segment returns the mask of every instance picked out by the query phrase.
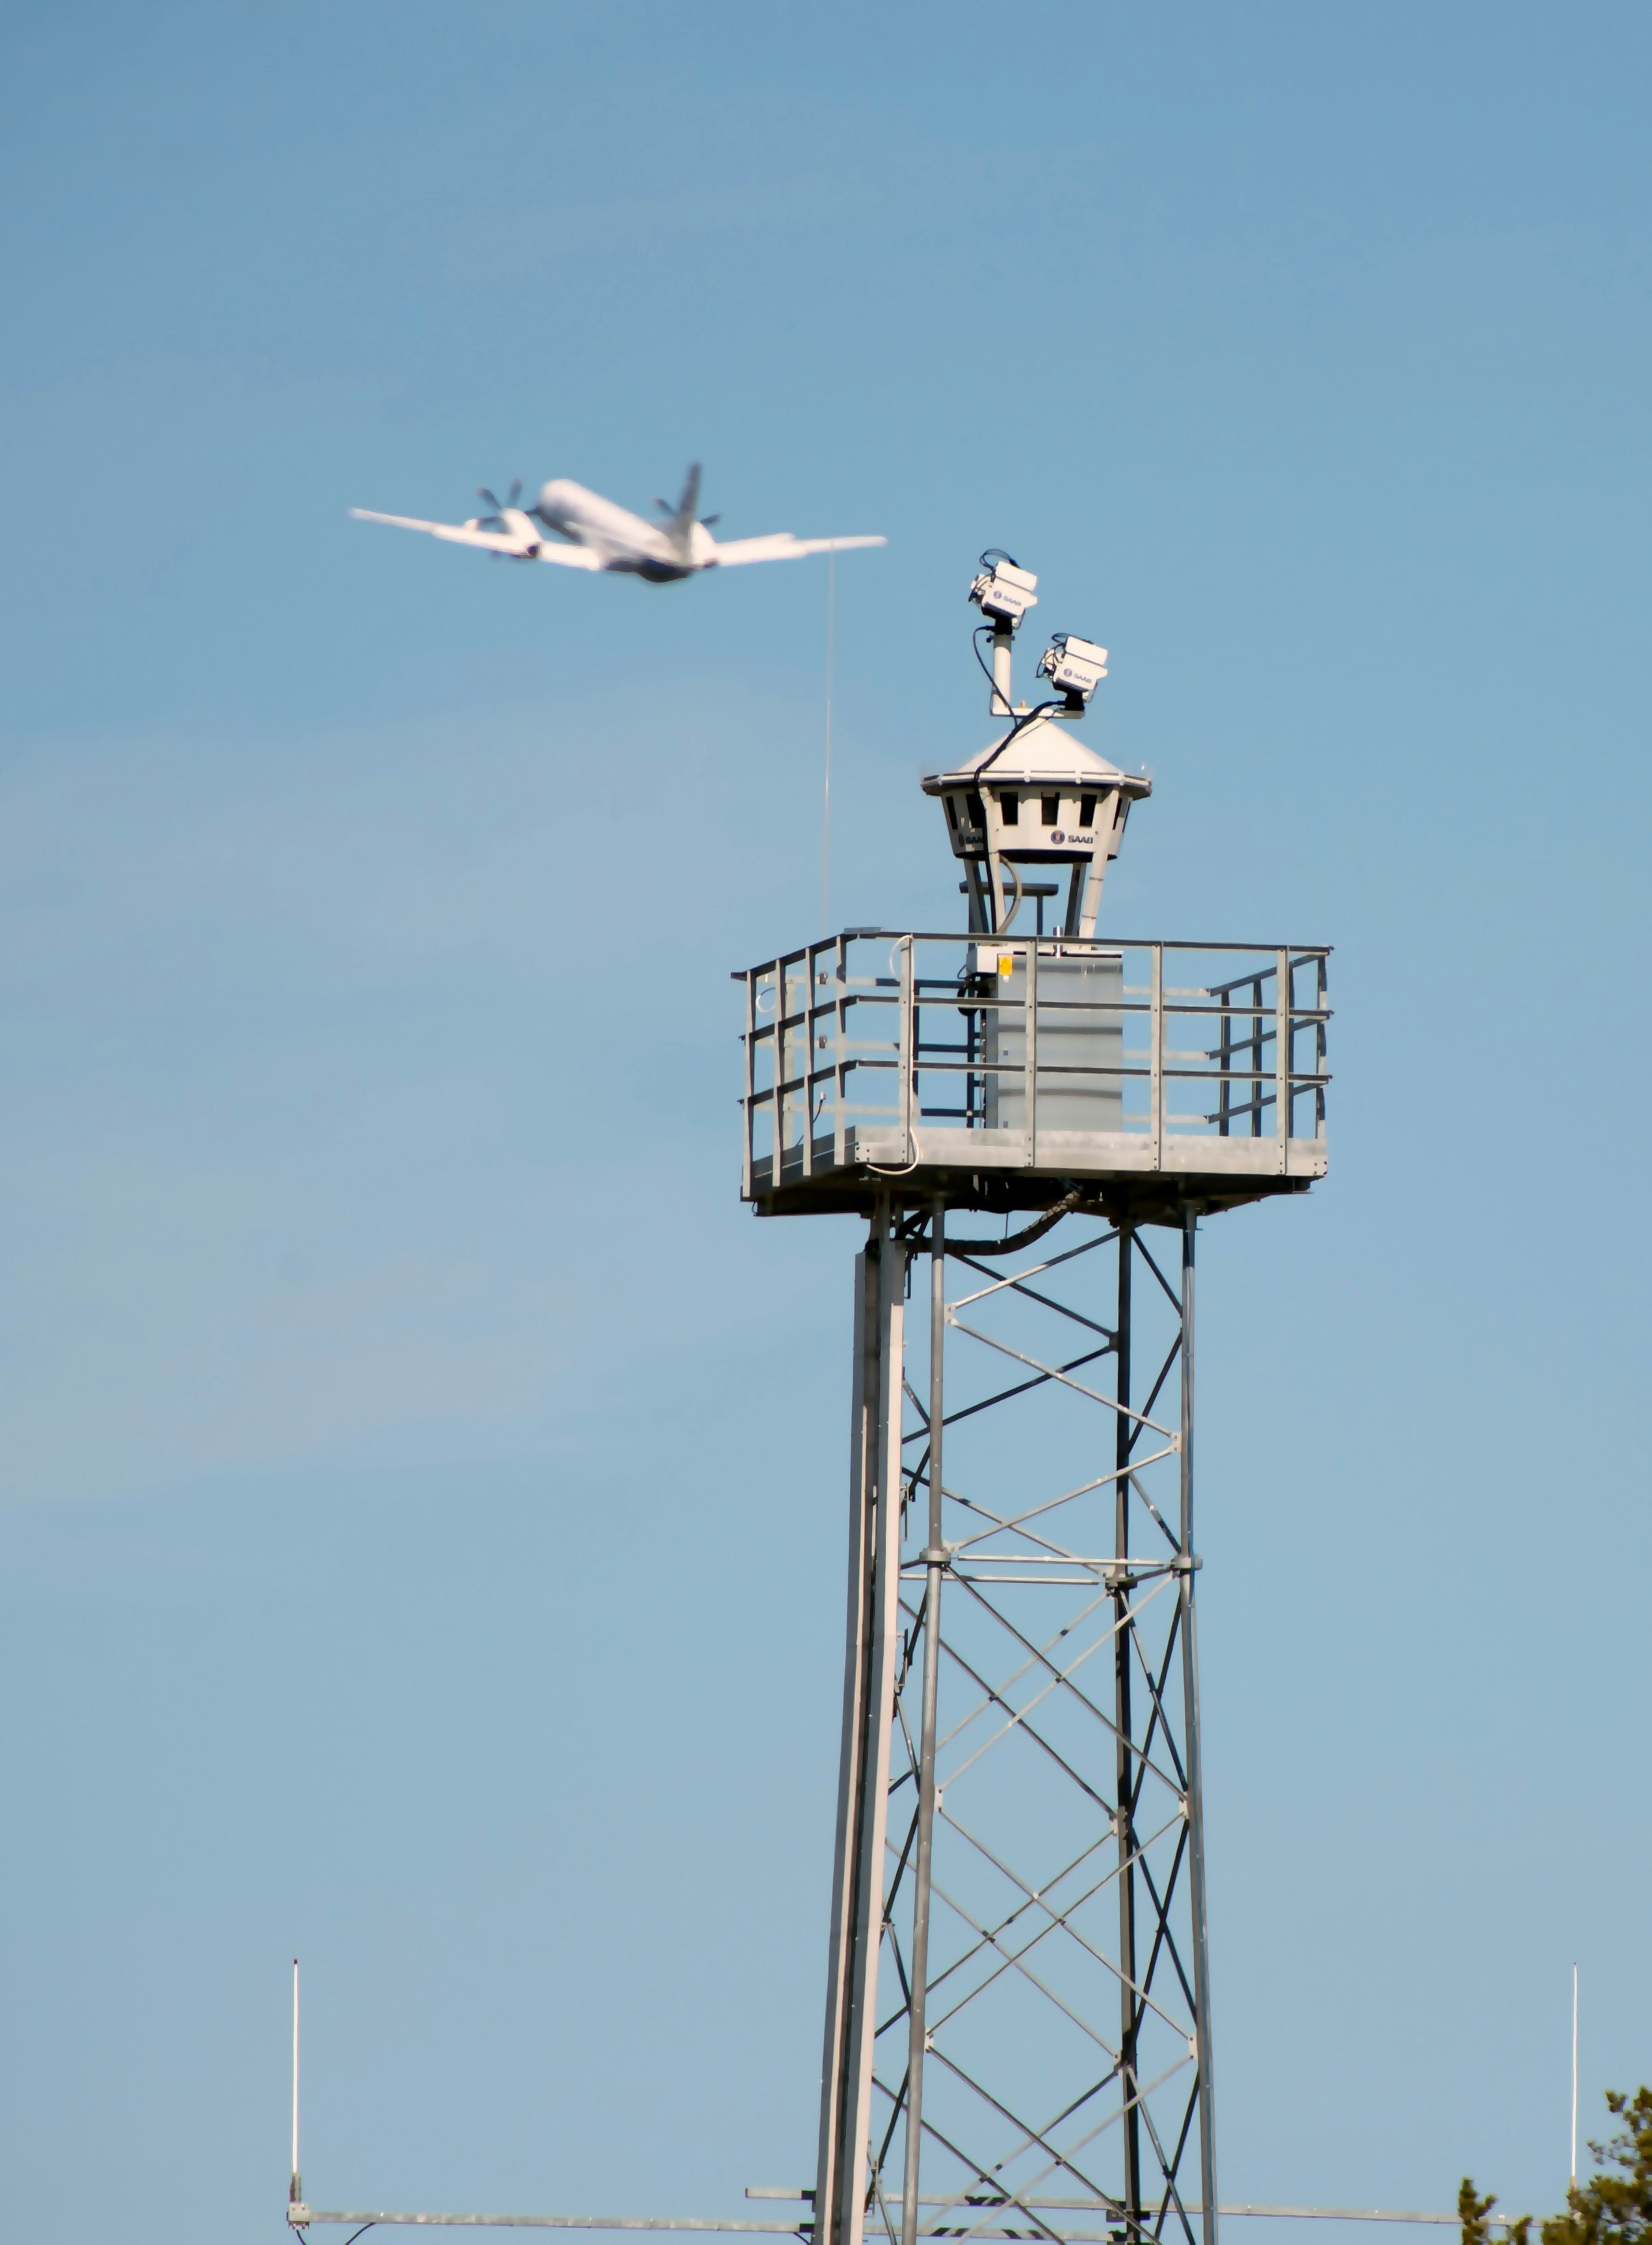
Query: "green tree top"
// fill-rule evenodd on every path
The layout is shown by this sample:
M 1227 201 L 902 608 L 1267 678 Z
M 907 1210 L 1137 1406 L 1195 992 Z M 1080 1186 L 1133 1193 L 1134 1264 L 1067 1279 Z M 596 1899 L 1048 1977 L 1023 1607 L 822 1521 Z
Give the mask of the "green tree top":
M 1587 2182 L 1568 2188 L 1566 2212 L 1543 2220 L 1539 2228 L 1540 2245 L 1652 2245 L 1652 2089 L 1643 2085 L 1632 2098 L 1618 2091 L 1607 2092 L 1608 2111 L 1624 2124 L 1605 2144 L 1591 2141 L 1588 2148 L 1601 2166 Z M 1465 2177 L 1457 2200 L 1463 2245 L 1493 2245 L 1488 2217 L 1496 2198 L 1479 2196 L 1471 2178 Z M 1528 2245 L 1532 2216 L 1507 2222 L 1509 2245 Z

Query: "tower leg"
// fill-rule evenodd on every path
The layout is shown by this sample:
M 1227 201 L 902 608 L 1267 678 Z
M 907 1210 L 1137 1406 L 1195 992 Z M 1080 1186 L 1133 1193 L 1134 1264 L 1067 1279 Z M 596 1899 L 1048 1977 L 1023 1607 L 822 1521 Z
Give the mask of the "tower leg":
M 932 1205 L 930 1238 L 931 1286 L 926 1463 L 927 1533 L 922 1555 L 924 1588 L 921 1618 L 923 1656 L 912 1909 L 908 1996 L 909 2033 L 905 2098 L 901 2245 L 916 2245 L 918 2226 L 930 1923 L 931 1900 L 942 1586 L 946 1555 L 943 1543 L 945 1300 L 945 1203 L 938 1196 Z
M 887 1204 L 875 1216 L 866 1249 L 856 1260 L 850 1464 L 850 1555 L 843 1711 L 816 2208 L 816 2245 L 860 2245 L 863 2222 L 878 1956 L 881 1937 L 890 1719 L 898 1637 L 898 1546 L 901 1501 L 900 1441 L 906 1248 L 891 1238 Z
M 1114 1414 L 1114 1553 L 1121 1566 L 1114 1577 L 1114 1824 L 1118 1863 L 1120 2043 L 1119 2073 L 1121 2093 L 1122 2212 L 1129 2240 L 1136 2239 L 1141 2229 L 1141 2124 L 1137 2049 L 1141 2016 L 1137 1984 L 1136 1916 L 1138 1879 L 1134 1858 L 1134 1807 L 1138 1772 L 1132 1719 L 1132 1668 L 1136 1657 L 1130 1623 L 1132 1600 L 1127 1568 L 1130 1543 L 1130 1476 L 1136 1423 L 1131 1414 L 1133 1227 L 1121 1223 L 1117 1243 L 1117 1286 L 1114 1351 L 1117 1409 Z
M 1218 2206 L 1214 2128 L 1214 2096 L 1202 1803 L 1202 1753 L 1194 1573 L 1187 1567 L 1179 1579 L 1186 1740 L 1190 1929 L 1196 2018 L 1202 2225 L 1204 2245 L 1216 2245 Z M 1196 1217 L 1189 1210 L 1183 1217 L 1181 1290 L 1181 1448 L 1180 1536 L 1184 1553 L 1194 1550 L 1194 1453 L 1195 1261 Z

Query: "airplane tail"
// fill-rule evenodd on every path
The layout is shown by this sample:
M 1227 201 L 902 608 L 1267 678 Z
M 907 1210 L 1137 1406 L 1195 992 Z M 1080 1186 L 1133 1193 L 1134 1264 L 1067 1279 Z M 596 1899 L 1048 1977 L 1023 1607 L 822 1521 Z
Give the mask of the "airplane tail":
M 674 542 L 687 553 L 691 545 L 693 530 L 697 520 L 701 473 L 701 463 L 694 463 L 689 468 L 678 506 L 672 519 L 670 533 Z

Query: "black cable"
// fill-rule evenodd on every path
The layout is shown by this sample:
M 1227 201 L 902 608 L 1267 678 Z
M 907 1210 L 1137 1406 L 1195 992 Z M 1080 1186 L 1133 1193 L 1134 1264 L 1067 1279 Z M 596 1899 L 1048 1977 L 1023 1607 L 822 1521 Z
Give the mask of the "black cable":
M 1083 1188 L 1074 1187 L 1033 1224 L 1000 1241 L 956 1239 L 947 1235 L 943 1242 L 947 1254 L 993 1256 L 1015 1252 L 1038 1240 L 1055 1226 L 1063 1217 L 1080 1209 L 1084 1198 Z
M 972 644 L 976 658 L 988 681 L 994 699 L 998 698 L 999 690 L 994 675 L 982 656 L 978 643 L 983 632 L 993 632 L 995 627 L 989 623 L 976 627 L 972 634 Z
M 1016 716 L 1010 731 L 984 762 L 976 770 L 975 777 L 985 772 L 1002 753 L 1011 746 L 1019 732 L 1049 710 L 1066 708 L 1066 701 L 1052 698 L 1038 704 Z
M 995 632 L 996 627 L 990 623 L 976 627 L 972 634 L 972 648 L 977 661 L 988 682 L 993 700 L 999 698 L 999 691 L 995 676 L 982 655 L 978 642 L 983 633 Z M 1058 703 L 1053 701 L 1048 701 L 1024 713 L 1021 718 L 1014 723 L 1009 738 L 1012 738 L 1022 724 L 1048 708 L 1066 706 L 1065 702 Z M 1014 719 L 1016 715 L 1006 701 L 1005 714 Z

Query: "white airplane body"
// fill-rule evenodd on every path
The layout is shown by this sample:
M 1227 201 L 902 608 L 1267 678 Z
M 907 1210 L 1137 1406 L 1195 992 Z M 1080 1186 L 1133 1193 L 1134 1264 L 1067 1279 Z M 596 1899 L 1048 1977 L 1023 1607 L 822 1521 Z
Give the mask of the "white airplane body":
M 885 544 L 881 535 L 802 540 L 784 532 L 718 543 L 709 526 L 719 519 L 697 517 L 701 469 L 697 464 L 690 469 L 681 499 L 674 509 L 657 500 L 667 519 L 657 525 L 565 478 L 545 482 L 534 505 L 525 510 L 516 505 L 521 485 L 513 485 L 509 501 L 502 504 L 483 489 L 495 512 L 457 526 L 352 508 L 355 518 L 416 529 L 442 539 L 480 548 L 498 556 L 581 569 L 635 574 L 652 583 L 677 581 L 706 570 Z

